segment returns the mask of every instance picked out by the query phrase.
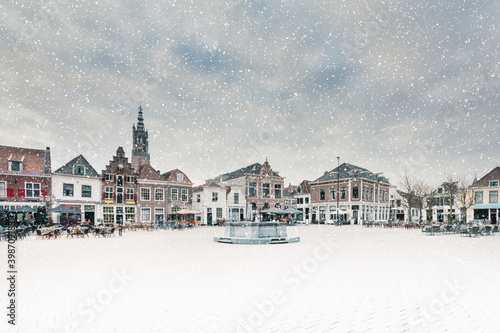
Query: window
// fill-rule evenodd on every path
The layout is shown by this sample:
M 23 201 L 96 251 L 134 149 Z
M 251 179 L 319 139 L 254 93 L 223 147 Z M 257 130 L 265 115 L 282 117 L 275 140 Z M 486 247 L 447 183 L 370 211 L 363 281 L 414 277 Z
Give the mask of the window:
M 91 186 L 87 185 L 82 185 L 82 197 L 89 198 L 91 197 Z
M 121 203 L 119 204 L 123 203 L 123 187 L 120 187 L 116 189 L 117 194 L 116 197 L 116 203 Z
M 373 200 L 373 188 L 371 188 L 370 191 L 370 196 L 369 200 Z
M 249 182 L 249 197 L 256 197 L 257 195 L 257 183 L 255 182 Z
M 4 181 L 0 182 L 0 197 L 6 197 L 7 193 L 6 182 L 2 182 Z
M 164 208 L 155 208 L 155 222 L 164 222 Z
M 490 181 L 490 187 L 498 187 L 499 183 L 499 181 Z
M 178 199 L 178 189 L 171 189 L 171 200 L 173 201 L 177 201 Z
M 155 191 L 155 201 L 164 201 L 164 190 L 160 188 L 156 188 Z
M 489 194 L 489 203 L 498 203 L 498 191 L 490 191 Z
M 176 173 L 176 180 L 179 182 L 183 182 L 184 180 L 183 174 L 178 173 L 177 175 Z
M 141 199 L 143 201 L 149 201 L 151 200 L 150 196 L 151 190 L 150 188 L 142 188 L 140 189 Z
M 107 187 L 109 186 L 105 187 L 105 199 L 113 199 L 113 195 L 114 189 L 113 187 Z
M 151 208 L 141 208 L 141 222 L 151 222 Z
M 214 192 L 212 194 L 212 202 L 217 202 L 218 200 L 218 193 Z
M 305 200 L 305 204 L 308 204 L 309 202 L 309 197 L 306 197 Z
M 262 194 L 263 197 L 270 197 L 270 184 L 268 183 L 263 183 Z
M 104 223 L 114 223 L 114 207 L 103 207 L 103 219 Z
M 129 201 L 134 201 L 134 189 L 130 188 L 127 188 L 126 191 L 126 200 Z
M 73 171 L 74 175 L 85 175 L 85 167 L 81 165 L 75 165 Z
M 336 189 L 332 188 L 330 190 L 330 200 L 335 200 L 335 190 Z
M 132 176 L 127 176 L 126 179 L 127 183 L 133 183 L 134 181 L 134 177 Z
M 188 201 L 188 190 L 186 189 L 182 189 L 181 192 L 181 201 L 186 202 Z
M 222 208 L 216 208 L 216 218 L 222 218 Z
M 197 194 L 196 201 L 198 203 L 202 202 L 201 201 L 201 195 L 199 194 Z
M 121 176 L 117 176 L 117 186 L 119 187 L 123 187 L 123 180 L 124 182 L 123 176 L 119 175 Z
M 359 188 L 358 186 L 354 186 L 352 192 L 352 198 L 355 199 L 359 199 Z
M 40 183 L 26 183 L 25 186 L 25 196 L 28 198 L 38 198 L 40 195 Z
M 281 184 L 275 184 L 275 198 L 280 198 L 282 197 Z
M 239 204 L 239 193 L 234 193 L 234 204 Z
M 114 181 L 114 178 L 112 174 L 105 174 L 105 181 Z
M 135 222 L 135 207 L 125 207 L 125 220 L 128 222 Z
M 340 199 L 345 200 L 346 198 L 346 188 L 344 187 L 341 188 L 341 192 L 340 196 L 341 195 Z
M 321 189 L 323 190 L 320 190 L 320 196 L 319 200 L 322 201 L 326 200 L 325 199 L 326 193 L 325 195 L 325 190 Z
M 22 171 L 22 162 L 18 161 L 10 161 L 10 171 L 18 172 Z
M 478 204 L 482 204 L 483 202 L 483 192 L 481 191 L 479 191 L 475 193 L 475 203 Z

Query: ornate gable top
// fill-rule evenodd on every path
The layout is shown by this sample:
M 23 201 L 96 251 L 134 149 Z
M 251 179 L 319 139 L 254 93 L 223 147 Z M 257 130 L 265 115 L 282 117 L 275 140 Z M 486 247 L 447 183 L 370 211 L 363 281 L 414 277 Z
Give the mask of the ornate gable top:
M 261 170 L 260 174 L 264 176 L 272 176 L 273 174 L 273 172 L 271 168 L 269 163 L 268 162 L 267 157 L 266 160 L 261 169 Z

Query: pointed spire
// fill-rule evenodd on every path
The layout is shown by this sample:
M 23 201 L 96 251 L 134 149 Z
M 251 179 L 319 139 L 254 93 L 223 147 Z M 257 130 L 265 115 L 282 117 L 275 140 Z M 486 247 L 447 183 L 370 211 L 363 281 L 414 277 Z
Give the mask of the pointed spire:
M 144 122 L 142 105 L 140 104 L 139 108 L 138 109 L 138 118 L 137 129 L 139 130 L 143 130 L 144 128 Z
M 472 185 L 475 185 L 478 181 L 477 177 L 477 173 L 475 171 L 475 175 Z

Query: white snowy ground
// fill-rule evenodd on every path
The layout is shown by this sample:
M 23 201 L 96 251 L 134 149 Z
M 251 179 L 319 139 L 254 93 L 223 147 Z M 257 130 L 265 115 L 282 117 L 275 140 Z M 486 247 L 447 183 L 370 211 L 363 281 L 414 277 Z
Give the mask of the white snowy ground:
M 41 240 L 31 237 L 17 243 L 18 265 L 18 321 L 15 327 L 6 324 L 7 280 L 1 278 L 0 293 L 2 309 L 0 332 L 283 332 L 497 332 L 500 328 L 500 262 L 499 257 L 500 235 L 474 238 L 451 235 L 427 236 L 417 230 L 366 228 L 358 226 L 314 226 L 289 227 L 289 235 L 301 237 L 301 243 L 273 245 L 232 245 L 215 243 L 212 237 L 224 235 L 222 227 L 202 227 L 190 230 L 125 232 L 123 237 L 107 238 Z M 0 242 L 1 266 L 6 271 L 6 242 Z

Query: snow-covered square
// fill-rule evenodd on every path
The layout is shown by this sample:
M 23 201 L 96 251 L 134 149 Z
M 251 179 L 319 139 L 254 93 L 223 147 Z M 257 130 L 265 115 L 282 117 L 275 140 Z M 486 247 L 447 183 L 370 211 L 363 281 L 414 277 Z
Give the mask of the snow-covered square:
M 288 228 L 289 235 L 302 237 L 300 243 L 269 245 L 236 245 L 215 243 L 212 237 L 223 235 L 222 227 L 200 227 L 187 230 L 149 231 L 126 231 L 122 237 L 41 239 L 31 236 L 16 243 L 18 256 L 18 324 L 12 328 L 2 321 L 2 332 L 430 332 L 492 332 L 500 327 L 498 312 L 500 263 L 497 259 L 500 236 L 462 237 L 457 234 L 426 235 L 419 230 L 368 228 L 358 226 L 301 225 Z M 1 289 L 7 290 L 6 280 L 2 278 Z M 4 260 L 6 251 L 1 251 Z

